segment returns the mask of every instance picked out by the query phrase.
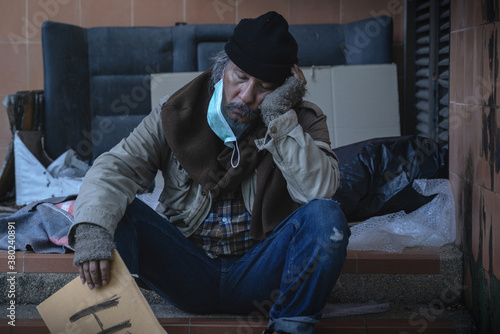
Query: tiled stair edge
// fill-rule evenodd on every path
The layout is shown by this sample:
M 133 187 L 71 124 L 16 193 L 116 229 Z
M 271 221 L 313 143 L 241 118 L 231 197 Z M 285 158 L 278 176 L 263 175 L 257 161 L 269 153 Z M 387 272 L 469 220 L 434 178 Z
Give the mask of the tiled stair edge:
M 376 313 L 347 317 L 327 316 L 317 324 L 315 333 L 340 333 L 345 334 L 360 333 L 378 333 L 391 334 L 412 333 L 445 334 L 449 333 L 462 334 L 469 334 L 473 333 L 474 324 L 469 314 L 462 309 L 452 310 L 444 310 L 438 314 L 431 312 L 432 319 L 424 314 L 420 314 L 415 317 L 413 313 L 422 307 L 419 305 L 396 305 L 384 313 Z M 197 315 L 176 313 L 168 314 L 172 306 L 158 305 L 152 305 L 153 310 L 159 321 L 169 334 L 194 334 L 198 333 L 209 334 L 222 334 L 261 333 L 268 323 L 268 319 L 263 316 L 205 315 Z M 0 333 L 12 333 L 16 334 L 27 333 L 33 334 L 42 333 L 49 333 L 34 305 L 25 305 L 17 310 L 17 317 L 14 328 L 8 325 L 8 321 L 4 315 L 0 315 Z
M 329 310 L 316 327 L 315 334 L 332 333 L 352 334 L 357 333 L 362 334 L 373 333 L 395 334 L 410 333 L 445 334 L 449 333 L 462 334 L 474 334 L 474 323 L 470 315 L 463 307 L 449 308 L 441 310 L 433 310 L 425 309 L 425 313 L 421 312 L 425 305 L 393 305 L 384 312 L 379 313 L 375 312 L 346 317 L 335 316 Z M 241 316 L 229 315 L 196 315 L 183 312 L 175 309 L 169 305 L 156 305 L 151 305 L 154 313 L 162 326 L 170 334 L 194 334 L 198 333 L 209 334 L 222 334 L 261 333 L 268 323 L 268 319 L 262 315 Z M 8 326 L 8 320 L 5 316 L 0 314 L 0 333 L 13 334 L 26 334 L 49 333 L 37 310 L 35 305 L 22 305 L 16 311 L 17 319 L 14 327 Z M 6 306 L 0 304 L 0 309 Z M 350 307 L 344 305 L 344 309 Z
M 346 261 L 342 273 L 345 274 L 440 274 L 441 270 L 441 261 L 440 254 L 434 249 L 419 249 L 415 250 L 409 250 L 402 253 L 391 253 L 360 251 L 348 251 Z M 19 251 L 15 253 L 15 265 L 14 270 L 8 266 L 9 254 L 5 251 L 0 251 L 0 272 L 33 273 L 78 273 L 78 269 L 72 265 L 73 253 L 63 254 L 40 254 L 31 252 Z
M 447 319 L 437 319 L 424 326 L 412 326 L 407 319 L 327 319 L 322 321 L 316 326 L 315 333 L 320 334 L 334 333 L 351 334 L 380 333 L 389 334 L 410 333 L 433 334 L 458 334 L 451 320 Z M 230 319 L 206 319 L 194 318 L 192 319 L 159 319 L 160 325 L 170 334 L 237 334 L 241 333 L 254 334 L 260 334 L 266 327 L 268 321 L 254 321 L 250 323 L 242 324 Z M 0 332 L 8 334 L 51 334 L 41 319 L 22 319 L 16 322 L 16 326 L 12 327 L 7 324 L 0 324 Z

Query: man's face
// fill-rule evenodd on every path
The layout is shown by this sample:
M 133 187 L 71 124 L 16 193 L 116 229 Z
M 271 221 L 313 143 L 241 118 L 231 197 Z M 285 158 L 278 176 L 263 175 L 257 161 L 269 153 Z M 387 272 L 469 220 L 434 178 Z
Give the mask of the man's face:
M 234 63 L 229 62 L 226 67 L 223 80 L 224 93 L 223 102 L 228 117 L 234 121 L 242 123 L 247 123 L 253 121 L 261 114 L 258 108 L 262 102 L 265 96 L 272 92 L 278 85 L 265 82 L 246 73 L 239 68 Z

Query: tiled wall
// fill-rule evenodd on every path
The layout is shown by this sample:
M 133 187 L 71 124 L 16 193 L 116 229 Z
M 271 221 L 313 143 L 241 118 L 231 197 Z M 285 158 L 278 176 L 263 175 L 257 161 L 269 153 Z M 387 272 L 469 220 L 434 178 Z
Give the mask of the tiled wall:
M 458 239 L 464 251 L 465 279 L 467 283 L 466 302 L 471 309 L 481 333 L 500 333 L 500 108 L 499 56 L 500 48 L 500 8 L 498 0 L 459 0 L 451 2 L 450 131 L 450 177 L 455 195 L 457 223 L 459 227 L 457 233 Z
M 277 10 L 292 24 L 325 23 L 345 23 L 380 14 L 392 15 L 394 19 L 394 60 L 399 66 L 400 80 L 402 74 L 403 44 L 404 0 L 0 0 L 0 101 L 8 94 L 23 90 L 43 89 L 43 79 L 40 25 L 47 19 L 86 27 L 101 26 L 140 26 L 145 25 L 164 26 L 173 25 L 177 22 L 185 22 L 189 24 L 206 23 L 212 24 L 225 23 L 237 23 L 241 18 L 257 16 L 270 10 Z M 4 107 L 0 107 L 0 164 L 3 162 L 11 136 Z

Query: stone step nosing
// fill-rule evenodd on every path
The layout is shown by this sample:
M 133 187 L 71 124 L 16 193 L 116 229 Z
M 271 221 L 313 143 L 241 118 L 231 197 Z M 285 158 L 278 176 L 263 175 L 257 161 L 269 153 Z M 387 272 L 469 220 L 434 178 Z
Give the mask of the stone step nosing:
M 421 309 L 423 305 L 394 305 L 384 312 L 378 312 L 338 317 L 333 314 L 326 314 L 322 321 L 318 324 L 316 328 L 327 328 L 341 330 L 346 328 L 371 329 L 376 329 L 380 332 L 385 329 L 393 331 L 397 329 L 403 331 L 421 332 L 421 322 L 416 322 L 413 313 Z M 264 329 L 268 321 L 267 315 L 256 319 L 253 315 L 252 318 L 241 316 L 216 314 L 212 315 L 198 315 L 186 313 L 178 310 L 169 305 L 158 305 L 154 304 L 150 306 L 162 326 L 166 329 L 183 327 L 188 329 L 208 327 L 212 330 L 223 329 L 259 328 Z M 455 310 L 444 310 L 436 317 L 427 320 L 426 327 L 435 331 L 425 331 L 422 333 L 439 333 L 472 334 L 475 329 L 474 322 L 468 311 L 464 308 Z M 17 309 L 16 318 L 16 327 L 20 329 L 35 329 L 48 332 L 37 310 L 35 305 L 23 305 Z M 6 321 L 0 321 L 0 332 L 7 327 Z M 7 304 L 0 304 L 0 309 L 5 309 Z M 6 319 L 4 315 L 0 314 L 0 319 Z M 346 309 L 353 305 L 345 305 Z M 419 318 L 425 319 L 423 315 Z
M 343 273 L 348 273 L 365 274 L 369 273 L 390 274 L 439 274 L 443 263 L 456 258 L 460 258 L 461 254 L 456 254 L 451 257 L 449 255 L 450 251 L 445 255 L 441 255 L 431 251 L 419 252 L 410 252 L 398 254 L 391 253 L 349 251 L 343 271 Z M 16 264 L 14 269 L 8 266 L 9 254 L 5 251 L 0 251 L 0 272 L 9 272 L 14 271 L 18 273 L 78 273 L 77 267 L 73 266 L 73 254 L 41 254 L 30 252 L 18 251 L 14 256 Z

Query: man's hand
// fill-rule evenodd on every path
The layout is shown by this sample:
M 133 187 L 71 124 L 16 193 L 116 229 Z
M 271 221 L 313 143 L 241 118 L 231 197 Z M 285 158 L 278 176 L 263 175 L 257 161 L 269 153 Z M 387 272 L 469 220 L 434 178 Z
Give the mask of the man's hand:
M 110 267 L 111 263 L 110 260 L 95 260 L 91 261 L 87 261 L 79 265 L 79 272 L 82 283 L 83 284 L 87 283 L 90 290 L 104 286 L 109 282 L 110 276 Z
M 305 76 L 302 71 L 296 63 L 292 68 L 291 71 L 292 75 L 296 78 L 302 81 L 304 86 L 307 85 L 307 81 L 305 77 Z
M 76 226 L 75 237 L 75 244 L 74 265 L 79 267 L 79 272 L 82 284 L 87 283 L 90 290 L 106 285 L 110 279 L 111 273 L 110 269 L 114 244 L 111 236 L 108 231 L 101 227 L 93 224 L 83 223 Z
M 284 83 L 266 96 L 259 107 L 261 111 L 261 117 L 267 127 L 271 121 L 285 113 L 289 110 L 302 99 L 306 91 L 305 87 L 306 81 L 304 74 L 296 64 L 291 70 L 292 75 L 287 78 Z

